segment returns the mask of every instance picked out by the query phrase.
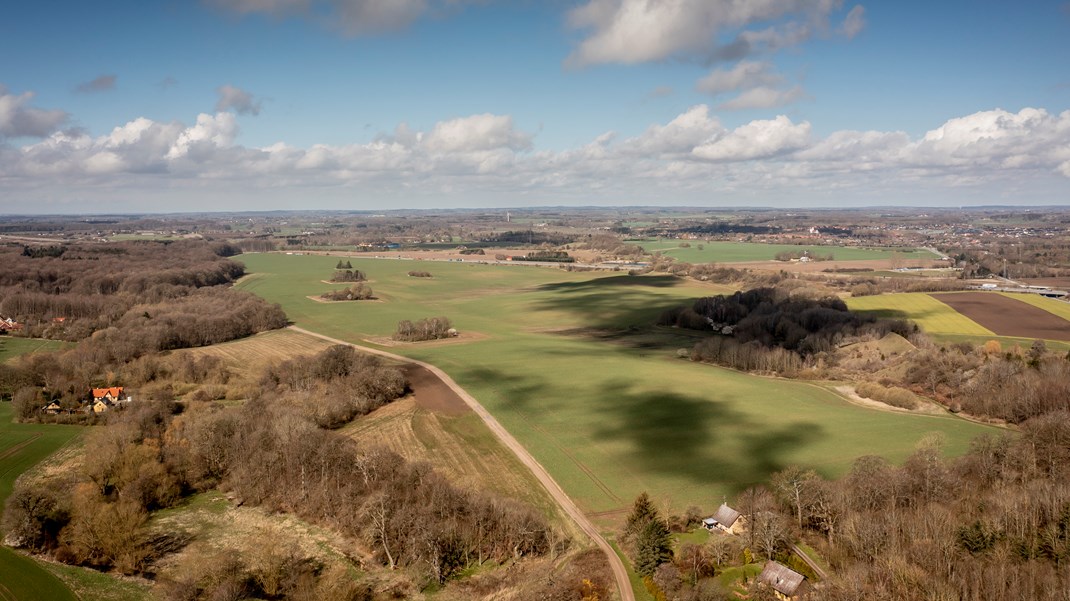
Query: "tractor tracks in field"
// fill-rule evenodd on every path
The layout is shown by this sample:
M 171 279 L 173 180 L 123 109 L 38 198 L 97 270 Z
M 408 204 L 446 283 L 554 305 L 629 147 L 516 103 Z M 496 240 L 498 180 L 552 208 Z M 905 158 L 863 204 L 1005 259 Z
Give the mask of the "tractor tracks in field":
M 441 369 L 431 364 L 385 351 L 355 344 L 290 325 L 290 329 L 334 343 L 349 346 L 364 352 L 388 358 L 402 363 L 419 365 L 432 373 L 463 400 L 507 449 L 528 469 L 543 486 L 565 514 L 603 551 L 614 575 L 621 601 L 636 601 L 626 568 L 617 553 L 583 512 L 544 468 L 480 403 Z

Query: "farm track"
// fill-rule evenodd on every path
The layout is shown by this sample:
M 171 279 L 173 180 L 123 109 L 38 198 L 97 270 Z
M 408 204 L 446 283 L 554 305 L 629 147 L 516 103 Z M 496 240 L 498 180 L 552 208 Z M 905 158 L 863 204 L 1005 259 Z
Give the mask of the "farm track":
M 626 568 L 620 558 L 594 525 L 535 458 L 472 396 L 455 382 L 449 375 L 434 365 L 377 349 L 358 345 L 290 325 L 290 329 L 337 344 L 347 345 L 365 352 L 385 357 L 400 362 L 419 365 L 432 373 L 459 396 L 481 419 L 502 444 L 512 452 L 522 464 L 528 468 L 565 513 L 575 522 L 582 531 L 590 537 L 606 556 L 614 575 L 621 601 L 636 601 Z

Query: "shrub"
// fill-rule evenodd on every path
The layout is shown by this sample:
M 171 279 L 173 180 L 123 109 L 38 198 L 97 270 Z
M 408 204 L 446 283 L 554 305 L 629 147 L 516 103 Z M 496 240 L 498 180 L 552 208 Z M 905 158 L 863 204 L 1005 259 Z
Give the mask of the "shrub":
M 365 281 L 367 278 L 365 274 L 359 270 L 354 270 L 346 269 L 337 271 L 333 274 L 330 281 L 337 282 L 356 282 Z
M 409 342 L 433 340 L 449 337 L 456 334 L 447 317 L 431 317 L 419 320 L 415 323 L 408 320 L 401 320 L 393 337 L 394 340 Z
M 413 270 L 415 271 L 409 271 L 407 275 L 410 277 L 429 278 L 433 277 L 431 273 L 427 271 L 419 271 Z
M 863 383 L 856 386 L 856 392 L 861 396 L 892 406 L 907 409 L 915 409 L 919 406 L 917 400 L 914 394 L 908 390 L 897 387 L 887 387 L 874 383 Z
M 357 283 L 348 288 L 329 291 L 322 294 L 321 298 L 332 301 L 347 301 L 366 300 L 374 298 L 372 288 L 362 283 Z

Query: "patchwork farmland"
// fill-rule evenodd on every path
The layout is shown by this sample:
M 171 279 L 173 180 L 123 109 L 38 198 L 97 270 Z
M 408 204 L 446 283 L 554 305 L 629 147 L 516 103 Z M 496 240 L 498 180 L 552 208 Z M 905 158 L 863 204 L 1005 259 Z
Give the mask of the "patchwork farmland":
M 462 331 L 481 335 L 458 345 L 401 344 L 389 351 L 428 361 L 444 369 L 497 417 L 535 456 L 586 511 L 603 515 L 606 525 L 613 524 L 633 498 L 645 489 L 677 512 L 692 504 L 707 507 L 791 464 L 809 465 L 830 476 L 844 473 L 857 455 L 878 454 L 899 462 L 913 451 L 916 443 L 934 430 L 944 433 L 947 453 L 963 453 L 972 437 L 992 429 L 952 417 L 891 414 L 853 406 L 827 390 L 804 383 L 757 377 L 677 359 L 674 346 L 640 343 L 603 334 L 636 328 L 645 331 L 661 311 L 692 298 L 725 292 L 725 288 L 663 276 L 576 273 L 540 268 L 352 258 L 353 265 L 374 278 L 381 303 L 322 304 L 304 298 L 324 290 L 323 277 L 336 263 L 336 258 L 266 254 L 241 256 L 253 275 L 240 286 L 281 305 L 300 327 L 361 344 L 391 334 L 398 321 L 444 314 Z M 415 267 L 433 272 L 434 279 L 411 279 L 405 274 Z M 689 347 L 686 337 L 672 344 Z M 655 332 L 655 336 L 682 336 Z

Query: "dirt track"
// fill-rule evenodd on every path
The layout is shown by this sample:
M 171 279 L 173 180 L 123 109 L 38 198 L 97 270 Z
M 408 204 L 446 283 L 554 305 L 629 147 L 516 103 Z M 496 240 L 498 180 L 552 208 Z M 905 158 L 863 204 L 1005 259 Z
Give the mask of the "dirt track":
M 475 399 L 440 369 L 430 364 L 373 348 L 357 345 L 290 325 L 290 329 L 334 343 L 348 345 L 365 352 L 385 357 L 408 364 L 419 366 L 435 377 L 479 416 L 495 436 L 528 468 L 562 509 L 596 544 L 605 554 L 614 574 L 621 601 L 636 601 L 624 563 L 587 517 L 532 455 Z
M 998 335 L 1051 340 L 1070 341 L 1070 323 L 1058 316 L 1031 305 L 1003 295 L 990 292 L 963 292 L 959 293 L 932 295 L 938 300 L 950 306 L 957 311 Z

